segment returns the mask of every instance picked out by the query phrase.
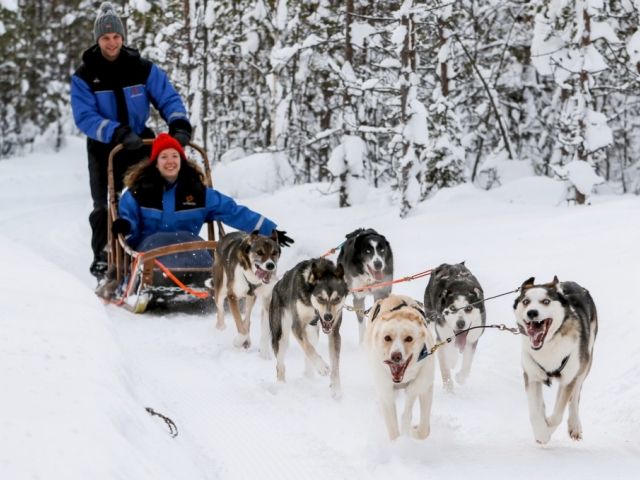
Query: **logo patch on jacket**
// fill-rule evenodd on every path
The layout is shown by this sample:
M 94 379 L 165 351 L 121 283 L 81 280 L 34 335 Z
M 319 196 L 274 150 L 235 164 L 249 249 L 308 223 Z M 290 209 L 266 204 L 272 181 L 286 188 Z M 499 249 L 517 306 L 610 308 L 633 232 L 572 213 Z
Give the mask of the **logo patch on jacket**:
M 182 203 L 184 207 L 185 206 L 196 206 L 196 204 L 195 199 L 193 195 L 187 195 Z

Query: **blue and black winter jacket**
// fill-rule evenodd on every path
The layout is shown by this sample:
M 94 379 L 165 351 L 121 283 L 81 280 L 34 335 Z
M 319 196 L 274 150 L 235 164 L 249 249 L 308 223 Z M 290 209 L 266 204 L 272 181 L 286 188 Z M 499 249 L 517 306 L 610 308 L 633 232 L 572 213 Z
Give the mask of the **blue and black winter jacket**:
M 72 76 L 71 87 L 71 103 L 75 122 L 79 129 L 90 138 L 102 143 L 110 143 L 115 130 L 121 125 L 129 125 L 133 131 L 139 135 L 143 132 L 150 113 L 150 104 L 155 107 L 167 124 L 180 120 L 188 123 L 188 117 L 183 103 L 179 95 L 171 84 L 165 72 L 149 61 L 140 57 L 139 52 L 135 49 L 123 46 L 120 54 L 115 61 L 108 61 L 102 55 L 97 44 L 82 53 L 83 63 Z
M 135 249 L 141 240 L 156 232 L 166 232 L 187 231 L 198 235 L 205 221 L 220 221 L 234 228 L 247 232 L 258 230 L 262 235 L 270 235 L 277 226 L 274 222 L 244 206 L 238 204 L 231 198 L 202 184 L 194 170 L 183 164 L 177 181 L 170 186 L 165 183 L 156 168 L 149 168 L 134 185 L 123 193 L 119 205 L 119 215 L 130 222 L 132 228 L 126 242 Z

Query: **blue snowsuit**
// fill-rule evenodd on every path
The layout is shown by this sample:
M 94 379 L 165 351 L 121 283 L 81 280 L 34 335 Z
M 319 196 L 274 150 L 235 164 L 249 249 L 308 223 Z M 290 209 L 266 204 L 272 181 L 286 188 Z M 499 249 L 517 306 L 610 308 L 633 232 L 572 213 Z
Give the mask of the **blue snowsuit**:
M 154 138 L 154 132 L 146 126 L 152 104 L 170 127 L 191 131 L 185 107 L 179 95 L 171 84 L 165 72 L 148 60 L 141 58 L 137 50 L 123 46 L 117 60 L 109 61 L 102 56 L 99 46 L 95 45 L 83 52 L 82 63 L 71 78 L 71 103 L 74 119 L 79 129 L 87 135 L 87 147 L 90 183 L 93 206 L 89 219 L 92 230 L 92 247 L 95 259 L 102 254 L 107 240 L 107 192 L 108 180 L 107 165 L 108 155 L 115 145 L 114 133 L 119 126 L 127 125 L 142 138 Z M 150 149 L 146 147 L 133 151 L 122 150 L 114 160 L 114 177 L 116 192 L 122 189 L 122 179 L 127 169 L 149 154 Z
M 159 232 L 190 232 L 193 236 L 198 235 L 205 221 L 220 221 L 239 230 L 250 232 L 257 230 L 260 234 L 270 235 L 277 226 L 274 222 L 244 206 L 237 204 L 232 198 L 202 184 L 194 170 L 183 162 L 177 181 L 170 185 L 166 184 L 155 167 L 149 167 L 130 189 L 125 190 L 119 202 L 119 216 L 131 223 L 131 230 L 127 238 L 129 245 L 135 249 L 147 238 Z
M 180 96 L 171 84 L 165 72 L 149 61 L 140 57 L 137 50 L 123 46 L 120 55 L 115 61 L 111 62 L 102 57 L 99 47 L 96 45 L 83 53 L 83 63 L 72 76 L 71 89 L 71 103 L 74 117 L 77 127 L 90 138 L 102 143 L 111 143 L 114 131 L 122 124 L 129 125 L 134 132 L 141 135 L 145 129 L 152 102 L 168 125 L 179 119 L 188 121 L 186 110 Z

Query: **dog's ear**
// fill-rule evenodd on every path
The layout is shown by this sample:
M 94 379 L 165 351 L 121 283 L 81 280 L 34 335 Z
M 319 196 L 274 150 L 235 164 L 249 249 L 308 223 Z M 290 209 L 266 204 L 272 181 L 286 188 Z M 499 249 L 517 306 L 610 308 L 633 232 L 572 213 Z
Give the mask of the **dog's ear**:
M 449 289 L 443 289 L 438 299 L 437 300 L 437 304 L 436 306 L 438 311 L 441 312 L 446 306 L 446 299 L 449 294 Z
M 359 228 L 347 234 L 345 237 L 348 240 L 356 237 L 365 229 L 363 228 Z
M 278 236 L 276 230 L 277 229 L 274 229 L 271 234 L 270 238 L 275 241 L 278 242 Z
M 479 300 L 483 300 L 483 293 L 480 288 L 476 287 L 474 287 L 474 291 L 476 295 Z
M 255 237 L 253 233 L 251 233 L 243 238 L 240 246 L 242 253 L 243 251 L 246 255 L 250 252 L 253 240 L 255 239 Z
M 460 265 L 465 266 L 465 264 L 466 260 L 463 260 L 460 264 Z
M 371 315 L 370 320 L 372 322 L 376 319 L 379 313 L 380 313 L 381 307 L 379 302 L 377 302 Z
M 308 282 L 311 286 L 316 284 L 319 277 L 319 269 L 317 263 L 314 261 L 312 261 L 307 279 L 307 284 Z
M 342 264 L 338 264 L 335 269 L 335 274 L 336 278 L 340 279 L 343 278 L 344 274 L 344 269 Z
M 564 307 L 568 306 L 569 303 L 568 300 L 564 294 L 559 290 L 557 293 L 558 300 L 561 304 Z
M 557 275 L 554 275 L 554 276 L 553 280 L 551 284 L 554 288 L 555 287 L 560 283 L 558 279 Z
M 535 281 L 535 277 L 530 277 L 530 278 L 523 282 L 520 288 L 522 290 L 524 290 L 530 288 L 534 285 Z

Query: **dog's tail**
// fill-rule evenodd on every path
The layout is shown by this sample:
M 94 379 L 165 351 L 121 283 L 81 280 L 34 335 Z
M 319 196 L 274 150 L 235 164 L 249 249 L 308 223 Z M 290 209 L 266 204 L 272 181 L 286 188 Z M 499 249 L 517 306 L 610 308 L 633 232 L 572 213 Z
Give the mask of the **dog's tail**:
M 274 353 L 277 356 L 279 349 L 279 345 L 282 334 L 282 303 L 280 300 L 278 292 L 274 290 L 270 303 L 269 314 L 269 323 L 271 338 L 271 342 Z

